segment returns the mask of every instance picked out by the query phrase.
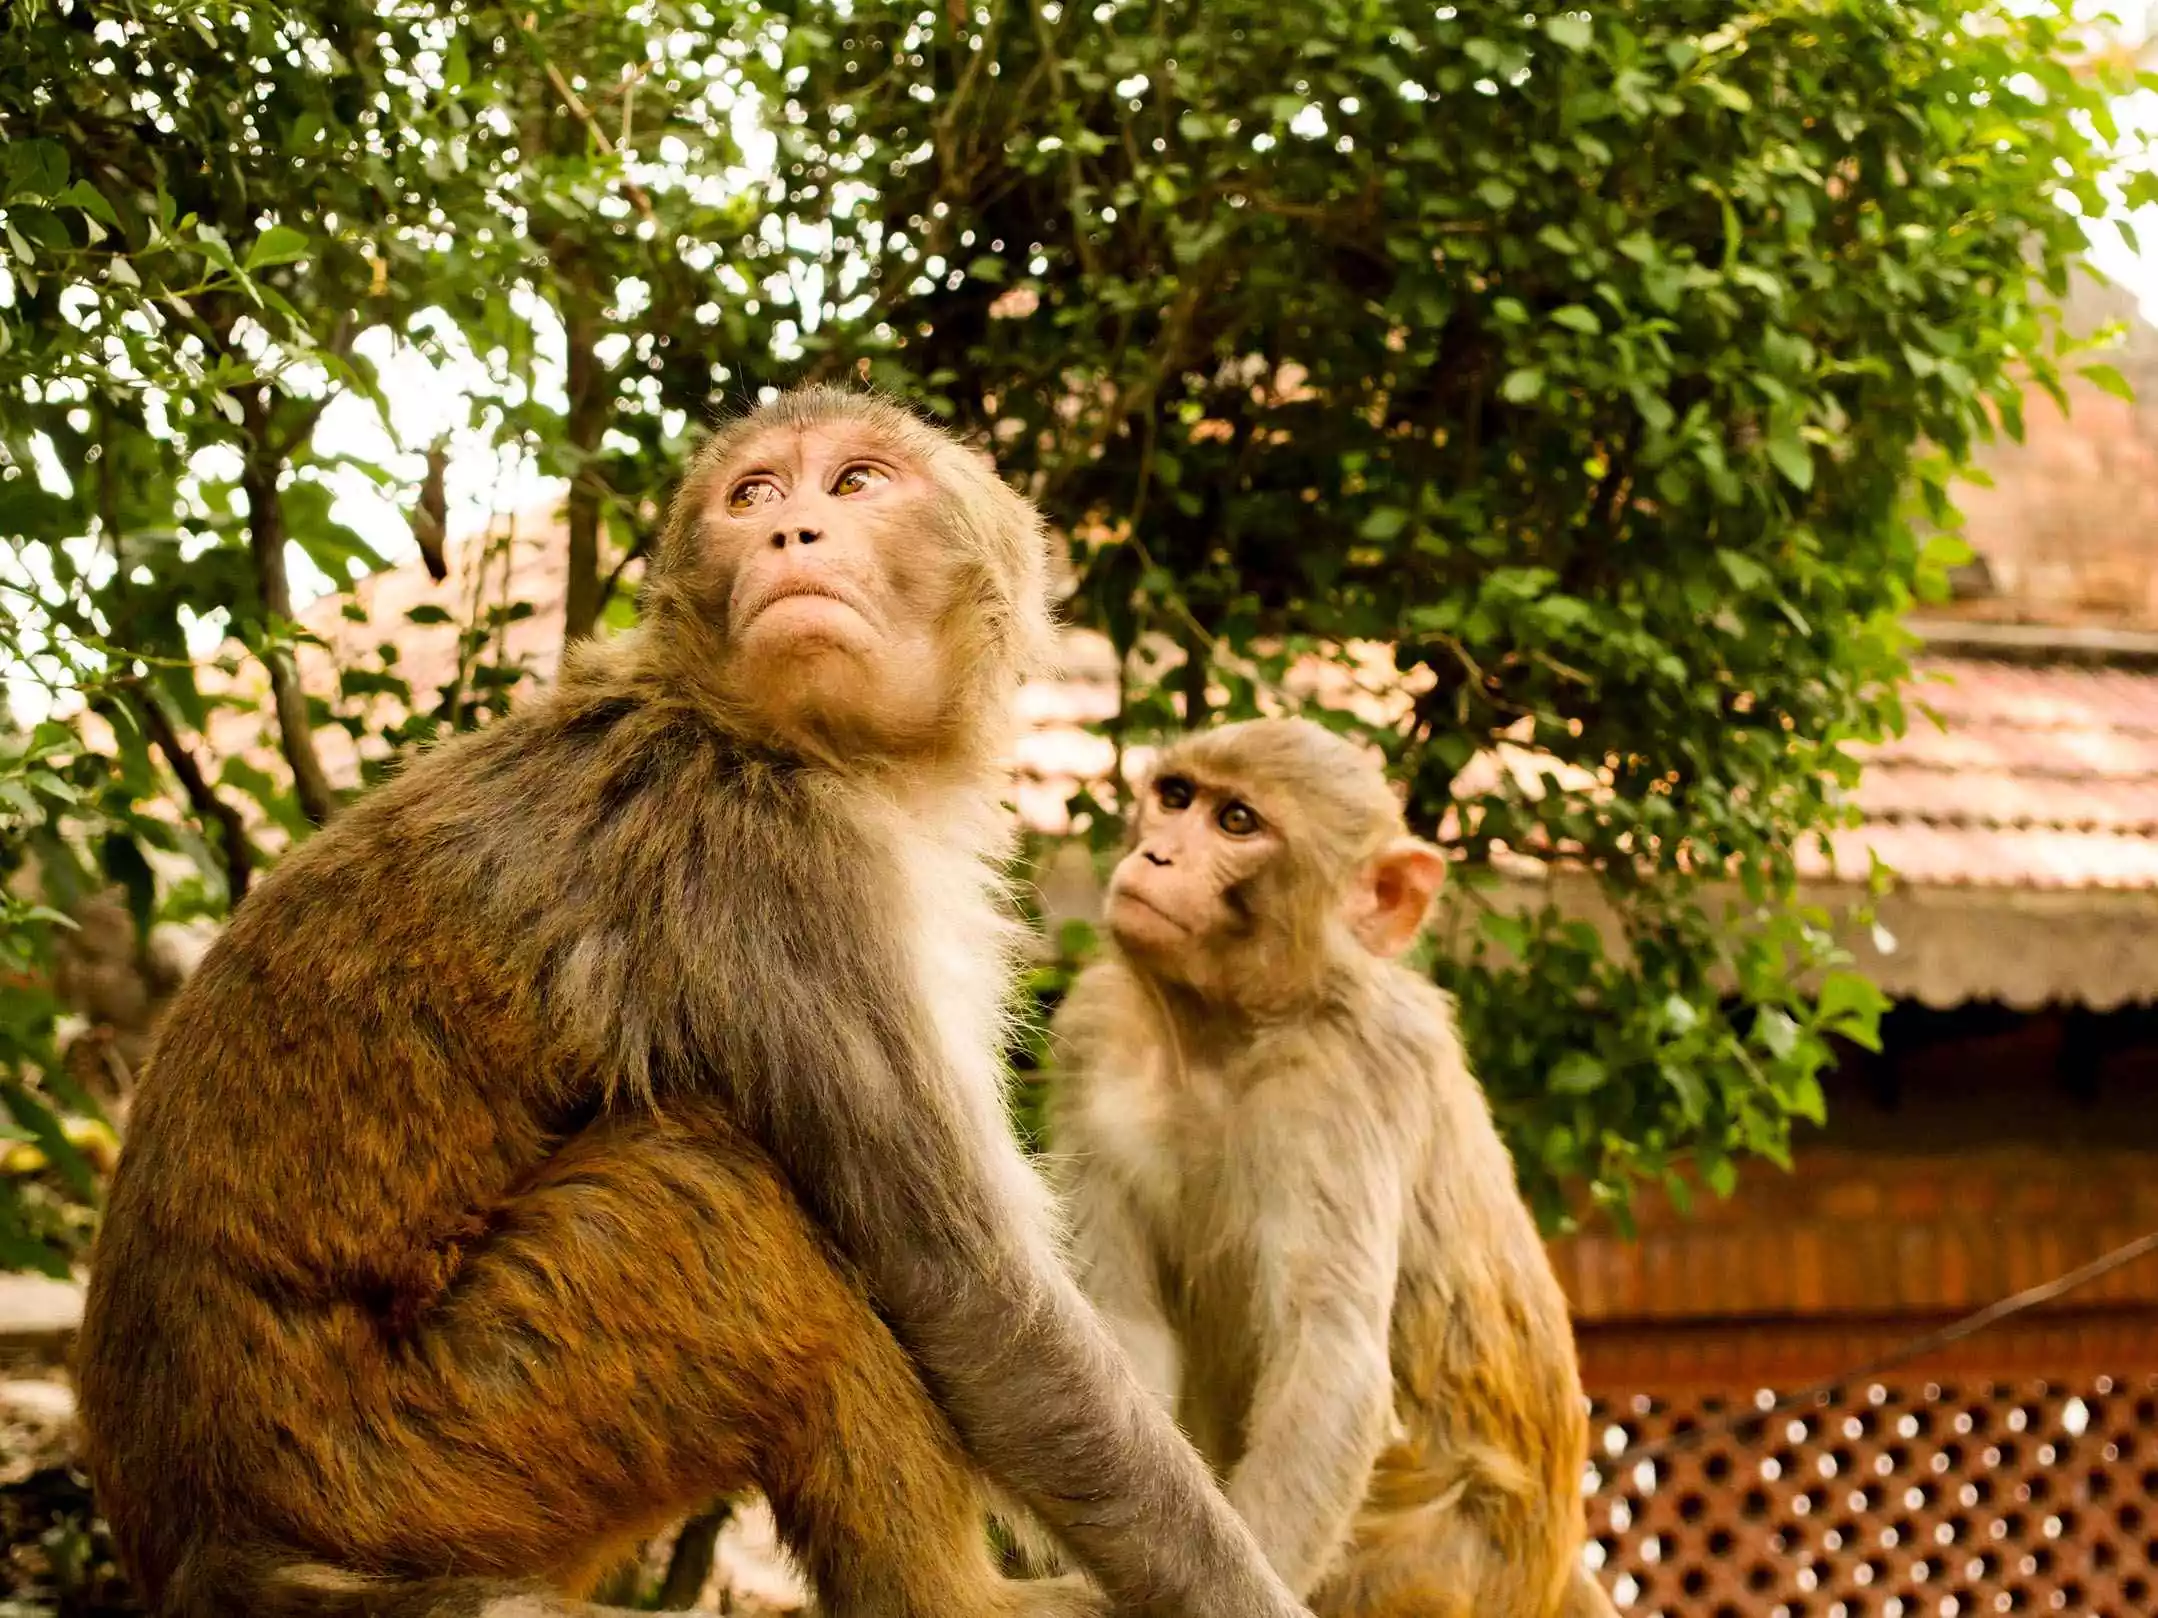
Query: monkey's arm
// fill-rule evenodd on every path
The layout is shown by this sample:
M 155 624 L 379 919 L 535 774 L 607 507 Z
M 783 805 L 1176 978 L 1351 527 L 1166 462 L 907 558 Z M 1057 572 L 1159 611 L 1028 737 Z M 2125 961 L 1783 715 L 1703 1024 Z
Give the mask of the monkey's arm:
M 1383 1154 L 1366 1150 L 1337 1153 L 1336 1162 L 1354 1165 L 1355 1173 L 1284 1176 L 1257 1236 L 1260 1270 L 1257 1303 L 1261 1355 L 1246 1431 L 1246 1449 L 1228 1481 L 1229 1496 L 1292 1591 L 1308 1595 L 1347 1535 L 1389 1431 L 1393 1401 L 1389 1327 L 1397 1275 L 1401 1216 L 1399 1176 Z
M 1035 1239 L 1000 1179 L 1031 1172 L 1009 1144 L 1009 1161 L 995 1161 L 954 1119 L 939 1115 L 931 1087 L 888 1072 L 870 1081 L 913 1093 L 920 1108 L 904 1115 L 869 1105 L 799 1114 L 773 1135 L 775 1154 L 856 1267 L 973 1457 L 1065 1543 L 1124 1613 L 1160 1618 L 1286 1618 L 1300 1610 L 1198 1456 L 1138 1381 L 1048 1245 Z M 852 1177 L 834 1166 L 867 1162 L 874 1174 Z
M 970 1082 L 997 1085 L 995 1057 L 944 1049 L 912 1006 L 913 991 L 856 895 L 817 892 L 810 873 L 797 882 L 801 897 L 759 907 L 753 928 L 721 907 L 703 931 L 710 938 L 757 937 L 763 950 L 723 957 L 726 974 L 677 976 L 672 1019 L 696 1067 L 719 1083 L 868 1289 L 976 1462 L 1038 1517 L 1099 1581 L 1122 1612 L 1154 1618 L 1289 1618 L 1300 1611 L 1194 1450 L 1136 1380 L 1034 1217 L 1038 1183 L 993 1105 L 985 1118 L 967 1103 Z M 805 1006 L 803 984 L 817 985 L 820 998 Z M 955 1068 L 971 1059 L 983 1070 L 968 1077 Z
M 1175 1415 L 1181 1384 L 1182 1352 L 1161 1301 L 1158 1272 L 1152 1249 L 1129 1197 L 1104 1174 L 1071 1175 L 1063 1196 L 1069 1222 L 1068 1256 L 1074 1276 L 1130 1362 L 1141 1383 L 1168 1414 Z

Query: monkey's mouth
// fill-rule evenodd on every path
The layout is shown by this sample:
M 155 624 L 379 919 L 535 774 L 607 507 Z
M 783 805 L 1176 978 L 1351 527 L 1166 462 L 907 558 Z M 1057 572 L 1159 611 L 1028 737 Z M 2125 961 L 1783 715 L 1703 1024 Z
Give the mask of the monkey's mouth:
M 821 582 L 804 580 L 782 584 L 758 600 L 749 616 L 751 622 L 782 602 L 807 598 L 832 600 L 859 614 L 863 611 L 861 604 L 849 594 L 836 587 Z
M 1128 905 L 1135 906 L 1180 932 L 1190 932 L 1191 928 L 1181 919 L 1129 887 L 1117 887 L 1112 890 L 1110 898 L 1113 905 Z

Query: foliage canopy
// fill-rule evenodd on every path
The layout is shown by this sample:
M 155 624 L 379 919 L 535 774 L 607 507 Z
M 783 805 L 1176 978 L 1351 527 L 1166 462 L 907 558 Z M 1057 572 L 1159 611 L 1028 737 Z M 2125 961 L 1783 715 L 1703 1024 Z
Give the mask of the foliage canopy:
M 64 1263 L 95 1185 L 58 1113 L 93 1109 L 58 1050 L 57 914 L 117 882 L 141 922 L 222 911 L 273 847 L 335 811 L 311 731 L 336 723 L 401 749 L 491 717 L 519 672 L 489 661 L 515 600 L 462 603 L 467 654 L 448 688 L 411 692 L 390 645 L 324 695 L 294 674 L 293 558 L 343 584 L 382 561 L 334 512 L 333 480 L 354 470 L 439 525 L 419 445 L 366 465 L 323 423 L 341 400 L 388 412 L 379 363 L 397 344 L 464 365 L 473 426 L 568 481 L 568 634 L 629 620 L 635 565 L 693 428 L 747 389 L 807 374 L 872 376 L 987 440 L 1073 539 L 1076 618 L 1108 632 L 1126 671 L 1120 738 L 1269 702 L 1292 662 L 1359 642 L 1391 645 L 1414 711 L 1383 733 L 1425 830 L 1444 826 L 1471 887 L 1506 859 L 1590 868 L 1625 925 L 1622 955 L 1558 912 L 1493 905 L 1433 966 L 1459 994 L 1473 1050 L 1540 1205 L 1587 1181 L 1606 1202 L 1690 1157 L 1721 1188 L 1738 1153 L 1780 1154 L 1792 1116 L 1816 1114 L 1830 1035 L 1869 1039 L 1879 996 L 1832 963 L 1825 917 L 1795 905 L 1794 850 L 1837 820 L 1854 744 L 1899 724 L 1900 618 L 1958 552 L 1913 519 L 1948 520 L 1948 482 L 1978 440 L 2018 428 L 2022 386 L 2058 391 L 2067 348 L 2051 307 L 2106 196 L 2109 83 L 2053 18 L 1993 3 L 1799 0 L 1744 12 L 1692 1 L 1543 13 L 1372 0 L 1044 3 L 386 5 L 324 0 L 262 6 L 23 2 L 0 28 L 0 645 L 22 722 L 0 722 L 0 820 L 10 881 L 0 933 L 0 1100 L 54 1169 L 0 1197 L 0 1261 Z M 265 669 L 285 767 L 217 753 L 207 727 L 251 687 L 202 674 L 220 658 Z M 1549 761 L 1545 776 L 1463 773 L 1501 737 Z

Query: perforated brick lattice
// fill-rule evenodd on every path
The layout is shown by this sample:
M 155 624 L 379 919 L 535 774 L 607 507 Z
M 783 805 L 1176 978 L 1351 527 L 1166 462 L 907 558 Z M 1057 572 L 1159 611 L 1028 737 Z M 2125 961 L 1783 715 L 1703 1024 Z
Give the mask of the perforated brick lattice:
M 1718 1422 L 1747 1403 L 1718 1397 L 1597 1400 L 1593 1418 L 1598 1450 L 1589 1484 L 1590 1560 L 1629 1618 L 1970 1618 L 1998 1614 L 2067 1614 L 2074 1618 L 2149 1618 L 2158 1613 L 2158 1376 L 2047 1382 L 1873 1382 L 1820 1405 L 1767 1417 L 1651 1458 L 1623 1460 L 1624 1451 Z

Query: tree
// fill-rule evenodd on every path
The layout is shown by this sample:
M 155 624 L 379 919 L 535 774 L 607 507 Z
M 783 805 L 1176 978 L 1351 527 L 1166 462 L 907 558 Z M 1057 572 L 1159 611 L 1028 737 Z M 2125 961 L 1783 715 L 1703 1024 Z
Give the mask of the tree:
M 1626 924 L 1620 955 L 1559 914 L 1488 913 L 1467 952 L 1438 960 L 1539 1202 L 1584 1179 L 1606 1203 L 1690 1157 L 1720 1187 L 1737 1152 L 1779 1153 L 1836 1035 L 1869 1038 L 1878 997 L 1833 964 L 1824 919 L 1794 907 L 1793 849 L 1836 822 L 1852 744 L 1898 722 L 1899 616 L 1957 554 L 1913 517 L 1948 518 L 1948 482 L 1975 440 L 2016 423 L 2019 385 L 2057 386 L 2064 350 L 2050 310 L 2100 193 L 2107 79 L 2078 73 L 2060 23 L 1993 4 L 1807 0 L 1740 16 L 1700 3 L 1551 12 L 1326 0 L 1307 6 L 818 3 L 381 7 L 329 0 L 256 7 L 25 0 L 0 20 L 0 649 L 24 719 L 0 722 L 0 1104 L 71 1182 L 43 1212 L 0 1188 L 0 1262 L 65 1264 L 95 1185 L 72 1145 L 51 980 L 63 913 L 99 885 L 125 892 L 139 921 L 223 912 L 275 849 L 338 808 L 313 738 L 330 723 L 401 748 L 489 719 L 517 671 L 473 668 L 431 697 L 406 685 L 391 642 L 325 697 L 293 679 L 292 569 L 304 558 L 338 587 L 381 561 L 332 515 L 327 479 L 352 458 L 318 431 L 329 403 L 379 399 L 377 339 L 471 357 L 475 419 L 567 480 L 571 557 L 566 639 L 634 617 L 627 583 L 694 427 L 743 391 L 803 374 L 876 377 L 986 439 L 1074 542 L 1075 617 L 1110 634 L 1127 670 L 1120 736 L 1253 709 L 1299 658 L 1388 645 L 1413 708 L 1381 737 L 1472 885 L 1507 859 L 1592 869 Z M 281 762 L 220 755 L 206 737 L 215 710 L 253 700 L 204 668 L 260 664 Z M 1469 760 L 1503 736 L 1548 762 L 1555 781 L 1459 785 Z M 439 541 L 440 497 L 404 463 L 363 468 Z M 535 603 L 491 603 L 470 644 Z
M 1548 1214 L 1577 1177 L 1607 1203 L 1687 1157 L 1721 1190 L 1738 1151 L 1781 1155 L 1793 1116 L 1818 1117 L 1830 1037 L 1871 1040 L 1879 995 L 1840 969 L 1809 991 L 1804 972 L 1834 962 L 1825 920 L 1795 906 L 1794 849 L 1838 822 L 1854 744 L 1900 724 L 1901 617 L 1961 552 L 1912 520 L 1952 521 L 1946 488 L 1976 439 L 2019 428 L 2019 387 L 2058 389 L 2064 342 L 2051 312 L 2100 197 L 2106 78 L 2078 76 L 2061 22 L 1989 4 L 1814 0 L 1740 14 L 1705 3 L 1553 12 L 1328 0 L 1306 7 L 1154 4 L 959 8 L 766 6 L 789 245 L 768 254 L 819 370 L 861 365 L 991 439 L 1078 542 L 1078 610 L 1127 656 L 1151 633 L 1180 647 L 1159 684 L 1140 679 L 1126 721 L 1142 726 L 1250 710 L 1290 655 L 1362 641 L 1391 644 L 1415 711 L 1381 736 L 1410 780 L 1412 818 L 1449 836 L 1472 879 L 1500 856 L 1591 867 L 1625 923 L 1622 957 L 1563 915 L 1490 912 L 1465 956 L 1440 962 L 1529 1184 Z M 1500 737 L 1530 746 L 1553 770 L 1454 795 L 1463 766 Z
M 191 625 L 230 622 L 268 671 L 298 812 L 317 822 L 334 808 L 292 661 L 288 547 L 296 543 L 336 577 L 380 561 L 328 515 L 328 492 L 308 475 L 311 429 L 333 388 L 370 386 L 347 352 L 367 299 L 396 315 L 380 284 L 419 137 L 382 113 L 409 90 L 410 26 L 379 26 L 367 8 L 328 4 L 308 14 L 222 7 L 143 9 L 31 4 L 9 13 L 0 82 L 0 204 L 6 209 L 0 304 L 0 527 L 10 541 L 0 648 L 12 677 L 44 684 L 46 716 L 26 736 L 12 734 L 3 776 L 11 880 L 60 905 L 12 902 L 1 937 L 11 998 L 0 1048 L 7 1106 L 82 1197 L 94 1187 L 47 1102 L 94 1111 L 55 1060 L 52 926 L 103 882 L 120 887 L 145 932 L 156 910 L 221 909 L 245 889 L 256 855 L 226 778 L 182 736 L 208 718 L 188 644 Z M 63 1269 L 71 1221 L 31 1217 L 37 1198 L 0 1197 L 0 1258 Z M 193 817 L 179 826 L 158 810 L 169 781 Z M 159 857 L 195 866 L 195 880 L 158 882 Z M 262 791 L 267 808 L 282 814 L 286 794 Z

